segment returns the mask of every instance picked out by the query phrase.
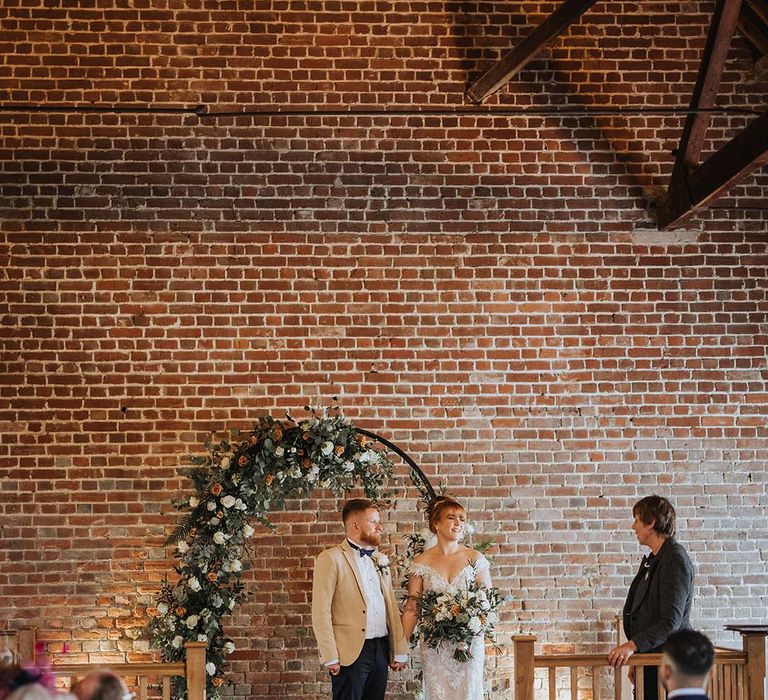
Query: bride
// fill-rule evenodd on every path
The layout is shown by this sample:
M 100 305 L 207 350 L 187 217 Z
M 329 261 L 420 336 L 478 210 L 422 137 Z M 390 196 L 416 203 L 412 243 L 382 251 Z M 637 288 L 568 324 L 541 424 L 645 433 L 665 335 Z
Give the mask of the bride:
M 488 561 L 478 552 L 460 543 L 465 532 L 466 516 L 464 507 L 452 498 L 438 497 L 428 507 L 429 528 L 437 537 L 437 544 L 415 558 L 410 568 L 408 599 L 402 617 L 403 628 L 406 639 L 410 638 L 418 621 L 418 598 L 427 591 L 451 592 L 464 587 L 475 577 L 480 586 L 491 587 Z M 484 637 L 477 636 L 470 647 L 471 658 L 464 662 L 453 659 L 455 647 L 446 645 L 434 649 L 423 643 L 420 644 L 424 700 L 483 700 Z

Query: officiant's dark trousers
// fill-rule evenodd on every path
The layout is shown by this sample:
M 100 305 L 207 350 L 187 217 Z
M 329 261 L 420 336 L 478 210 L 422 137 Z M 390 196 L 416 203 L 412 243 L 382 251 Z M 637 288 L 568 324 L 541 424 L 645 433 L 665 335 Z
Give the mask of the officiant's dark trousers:
M 338 675 L 332 677 L 332 693 L 333 700 L 384 700 L 387 685 L 389 656 L 389 637 L 365 640 L 361 653 L 355 662 L 348 666 L 342 666 Z

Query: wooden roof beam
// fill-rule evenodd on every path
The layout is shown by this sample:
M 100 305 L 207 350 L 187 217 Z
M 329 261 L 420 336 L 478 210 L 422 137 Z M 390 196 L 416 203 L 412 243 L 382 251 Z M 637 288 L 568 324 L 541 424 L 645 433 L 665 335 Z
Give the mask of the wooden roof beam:
M 725 192 L 751 174 L 754 170 L 768 163 L 768 111 L 752 122 L 740 133 L 684 178 L 682 185 L 686 191 L 686 197 L 675 200 L 669 198 L 660 211 L 659 220 L 659 229 L 665 230 L 681 225 L 691 218 L 697 209 L 705 208 Z
M 471 101 L 478 103 L 504 86 L 528 63 L 545 48 L 556 40 L 560 34 L 581 17 L 598 0 L 564 0 L 561 6 L 528 35 L 522 42 L 498 61 L 470 86 L 466 94 Z

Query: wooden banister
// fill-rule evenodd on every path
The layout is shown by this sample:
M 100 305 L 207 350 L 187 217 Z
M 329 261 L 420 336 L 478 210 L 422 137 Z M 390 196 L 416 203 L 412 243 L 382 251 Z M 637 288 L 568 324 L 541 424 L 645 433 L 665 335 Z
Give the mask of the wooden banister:
M 534 645 L 536 640 L 535 636 L 516 635 L 512 637 L 514 652 L 514 663 L 515 677 L 514 681 L 515 691 L 515 700 L 534 700 L 534 676 L 535 664 Z
M 187 642 L 184 644 L 186 652 L 187 700 L 205 700 L 206 694 L 206 642 Z

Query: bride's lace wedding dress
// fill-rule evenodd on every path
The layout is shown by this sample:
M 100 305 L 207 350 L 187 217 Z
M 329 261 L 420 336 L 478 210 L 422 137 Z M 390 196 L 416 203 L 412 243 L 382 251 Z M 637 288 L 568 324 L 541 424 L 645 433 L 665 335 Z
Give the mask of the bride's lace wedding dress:
M 420 645 L 424 700 L 483 700 L 484 638 L 476 637 L 470 648 L 471 658 L 465 662 L 456 661 L 453 657 L 455 645 L 442 645 L 436 649 L 432 649 L 422 642 Z M 481 555 L 473 566 L 468 564 L 450 581 L 426 564 L 411 564 L 411 574 L 422 577 L 423 586 L 422 592 L 435 591 L 439 593 L 452 592 L 466 587 L 479 571 L 488 571 L 489 562 Z

